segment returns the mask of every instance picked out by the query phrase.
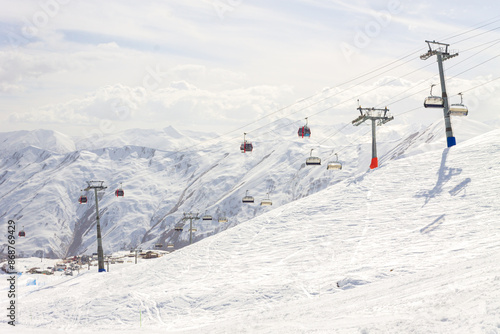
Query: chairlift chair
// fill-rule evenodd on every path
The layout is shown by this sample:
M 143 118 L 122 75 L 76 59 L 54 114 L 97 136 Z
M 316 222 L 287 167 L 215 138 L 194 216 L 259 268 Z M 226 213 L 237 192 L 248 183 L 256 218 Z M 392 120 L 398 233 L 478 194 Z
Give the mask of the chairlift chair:
M 311 149 L 310 158 L 309 156 L 306 160 L 306 165 L 321 165 L 321 159 L 318 157 L 313 157 L 312 155 L 312 151 L 315 149 Z
M 442 97 L 432 95 L 432 88 L 436 85 L 434 84 L 431 85 L 430 96 L 426 97 L 424 101 L 424 107 L 427 108 L 444 108 L 444 102 L 442 98 Z
M 206 215 L 202 216 L 202 220 L 205 221 L 211 221 L 213 219 L 211 215 L 205 213 L 205 214 Z
M 176 224 L 174 228 L 175 231 L 182 231 L 183 229 L 183 224 Z
M 163 246 L 164 245 L 160 243 L 156 243 L 155 246 L 155 248 L 162 248 Z
M 310 137 L 311 133 L 311 131 L 309 127 L 307 126 L 308 122 L 308 118 L 306 116 L 306 124 L 298 129 L 298 136 L 302 138 L 306 137 Z
M 338 155 L 339 154 L 335 153 L 336 159 L 336 161 L 332 161 L 328 162 L 327 169 L 328 170 L 338 170 L 342 169 L 342 165 L 338 160 Z
M 226 218 L 224 211 L 222 215 L 223 216 L 219 216 L 218 221 L 220 223 L 224 223 L 228 222 L 227 216 Z
M 244 140 L 240 146 L 240 149 L 241 153 L 252 152 L 253 148 L 253 147 L 252 143 L 246 140 L 246 133 L 244 133 Z
M 174 244 L 170 242 L 167 244 L 167 248 L 174 248 Z
M 459 96 L 460 94 L 461 100 L 460 104 L 451 104 L 451 105 L 449 109 L 449 114 L 453 116 L 467 116 L 468 114 L 468 108 L 464 105 L 463 104 L 463 98 L 462 93 L 458 93 Z
M 243 197 L 242 202 L 245 203 L 254 203 L 254 199 L 253 197 L 248 195 L 248 190 L 246 190 L 246 195 Z
M 124 195 L 124 190 L 122 188 L 122 183 L 120 183 L 120 188 L 119 188 L 115 191 L 115 195 L 118 197 L 123 197 Z
M 269 193 L 267 193 L 267 199 L 263 199 L 260 204 L 262 206 L 268 206 L 272 205 L 272 202 L 269 197 Z

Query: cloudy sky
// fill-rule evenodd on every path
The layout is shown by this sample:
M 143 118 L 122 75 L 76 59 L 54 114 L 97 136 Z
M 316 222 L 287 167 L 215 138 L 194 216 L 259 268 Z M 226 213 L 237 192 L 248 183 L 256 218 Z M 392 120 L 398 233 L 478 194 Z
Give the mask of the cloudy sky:
M 0 13 L 0 132 L 43 128 L 79 135 L 96 129 L 105 133 L 128 128 L 161 128 L 172 125 L 176 128 L 226 132 L 249 124 L 247 131 L 264 126 L 275 120 L 286 117 L 299 122 L 309 115 L 311 124 L 346 122 L 356 117 L 357 98 L 363 106 L 388 107 L 401 121 L 422 122 L 442 118 L 441 113 L 420 108 L 432 82 L 438 83 L 436 57 L 423 61 L 418 56 L 426 51 L 425 39 L 447 42 L 460 55 L 445 62 L 448 90 L 453 102 L 460 102 L 457 93 L 462 92 L 470 110 L 470 118 L 486 122 L 499 119 L 500 91 L 500 58 L 500 3 L 496 0 L 471 1 L 345 0 L 199 0 L 195 1 L 123 0 L 96 1 L 92 0 L 0 0 L 3 9 Z

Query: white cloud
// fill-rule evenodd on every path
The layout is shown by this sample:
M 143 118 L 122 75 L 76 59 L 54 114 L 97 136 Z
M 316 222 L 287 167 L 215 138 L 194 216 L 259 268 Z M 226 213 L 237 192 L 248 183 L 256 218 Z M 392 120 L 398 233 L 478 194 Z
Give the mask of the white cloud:
M 7 41 L 0 45 L 0 91 L 3 101 L 0 111 L 0 131 L 23 128 L 27 124 L 39 124 L 49 127 L 65 123 L 83 127 L 95 125 L 102 121 L 113 122 L 120 126 L 156 127 L 158 122 L 206 124 L 231 128 L 251 122 L 292 102 L 320 91 L 324 86 L 333 87 L 395 60 L 411 51 L 425 48 L 424 39 L 435 39 L 460 33 L 479 25 L 500 10 L 498 2 L 489 1 L 459 5 L 450 0 L 437 3 L 426 0 L 419 3 L 400 0 L 401 8 L 390 12 L 395 0 L 316 1 L 304 0 L 265 3 L 226 1 L 231 8 L 221 17 L 210 1 L 191 2 L 150 0 L 141 2 L 123 1 L 60 1 L 58 9 L 44 10 L 45 1 L 25 1 L 13 3 L 6 0 L 0 0 L 0 5 L 10 10 L 0 13 L 0 27 L 23 38 L 23 42 L 13 46 Z M 391 72 L 366 77 L 360 88 L 342 93 L 342 98 L 351 99 L 353 105 L 366 88 L 382 84 L 385 77 L 405 78 L 401 85 L 417 85 L 436 73 L 438 68 L 426 69 L 411 76 L 405 76 L 425 65 L 418 57 L 418 51 L 409 63 L 397 68 L 390 65 Z M 462 50 L 499 38 L 498 32 L 488 32 L 478 38 L 464 39 L 489 30 L 493 25 L 451 40 Z M 490 72 L 493 77 L 500 75 L 498 61 L 476 68 L 459 77 L 471 81 Z M 392 96 L 401 87 L 394 84 L 360 98 L 376 103 Z M 452 75 L 480 63 L 488 51 L 451 71 Z M 370 35 L 367 44 L 356 46 L 356 36 L 361 32 Z M 353 53 L 347 56 L 342 53 L 341 45 L 351 45 Z M 320 109 L 312 109 L 294 114 L 299 118 Z M 495 96 L 491 95 L 481 103 L 493 106 Z M 391 13 L 390 22 L 379 16 L 387 10 Z M 33 20 L 44 13 L 48 17 L 47 22 Z M 287 116 L 295 111 L 279 113 Z M 31 30 L 31 35 L 21 34 Z M 326 102 L 317 106 L 327 107 Z
M 35 78 L 39 78 L 48 74 L 74 69 L 78 67 L 78 63 L 61 55 L 46 55 L 40 54 L 34 55 L 24 52 L 0 51 L 0 92 L 21 92 L 25 90 L 24 81 Z
M 120 85 L 106 86 L 83 98 L 79 98 L 55 105 L 48 105 L 30 112 L 16 113 L 9 114 L 9 121 L 16 123 L 59 124 L 71 124 L 83 126 L 97 126 L 104 120 L 113 122 L 116 127 L 123 128 L 132 127 L 136 124 L 148 123 L 155 127 L 162 127 L 172 123 L 181 127 L 191 121 L 202 130 L 204 124 L 214 125 L 218 123 L 226 125 L 233 123 L 240 123 L 249 119 L 240 117 L 246 114 L 256 118 L 277 108 L 279 104 L 288 98 L 292 91 L 289 87 L 282 87 L 262 86 L 220 91 L 213 91 L 203 90 L 185 81 L 173 81 L 167 87 L 149 91 L 141 87 L 131 87 Z
M 109 50 L 117 50 L 119 49 L 119 45 L 115 42 L 111 42 L 107 43 L 101 43 L 96 46 L 100 49 Z

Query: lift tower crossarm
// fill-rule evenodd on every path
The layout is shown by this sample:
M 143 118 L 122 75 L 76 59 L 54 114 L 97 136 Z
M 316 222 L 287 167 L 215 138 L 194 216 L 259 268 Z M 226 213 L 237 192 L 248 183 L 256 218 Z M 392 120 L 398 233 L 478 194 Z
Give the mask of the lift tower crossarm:
M 420 56 L 421 60 L 425 60 L 435 55 L 441 54 L 443 58 L 443 61 L 458 56 L 458 52 L 456 50 L 452 50 L 450 53 L 448 50 L 449 44 L 426 40 L 425 42 L 427 43 L 429 48 L 428 52 Z
M 394 117 L 388 114 L 389 108 L 388 110 L 386 106 L 384 109 L 370 108 L 362 108 L 361 106 L 356 109 L 360 111 L 360 115 L 355 120 L 351 121 L 354 126 L 358 126 L 368 120 L 378 120 L 380 125 L 384 124 L 394 119 Z

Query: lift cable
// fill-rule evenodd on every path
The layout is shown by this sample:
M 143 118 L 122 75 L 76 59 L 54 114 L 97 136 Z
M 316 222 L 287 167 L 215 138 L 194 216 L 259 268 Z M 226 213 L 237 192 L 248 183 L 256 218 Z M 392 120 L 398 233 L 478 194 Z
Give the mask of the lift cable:
M 474 28 L 463 32 L 452 36 L 442 38 L 443 40 L 446 39 L 446 40 L 455 38 L 456 37 L 461 36 L 470 32 L 474 31 L 479 30 L 479 29 L 492 24 L 500 21 L 500 16 L 496 16 L 492 18 L 484 21 L 483 22 L 488 22 L 486 21 L 494 20 L 494 21 L 487 23 L 483 24 L 480 22 L 481 23 L 478 23 L 483 25 L 478 26 Z

